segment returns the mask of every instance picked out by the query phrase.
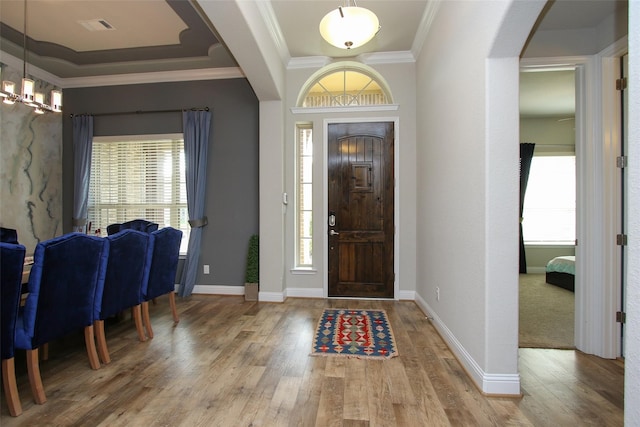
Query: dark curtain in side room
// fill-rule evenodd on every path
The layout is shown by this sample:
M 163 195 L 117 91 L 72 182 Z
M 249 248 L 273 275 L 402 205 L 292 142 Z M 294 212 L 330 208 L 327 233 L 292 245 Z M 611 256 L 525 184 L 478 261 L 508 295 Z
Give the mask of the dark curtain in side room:
M 535 143 L 521 143 L 520 146 L 520 217 L 519 238 L 520 242 L 519 265 L 519 272 L 522 274 L 526 274 L 527 270 L 525 249 L 523 235 L 523 228 L 522 226 L 524 201 L 531 163 L 535 146 Z

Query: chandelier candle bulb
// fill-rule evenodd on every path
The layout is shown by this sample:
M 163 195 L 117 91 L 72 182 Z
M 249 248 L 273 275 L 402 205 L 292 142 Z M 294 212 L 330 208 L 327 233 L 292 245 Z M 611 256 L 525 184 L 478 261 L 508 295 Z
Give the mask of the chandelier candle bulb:
M 53 111 L 56 112 L 61 112 L 62 110 L 62 92 L 58 90 L 52 90 L 51 93 L 51 106 Z
M 23 102 L 27 103 L 32 103 L 34 100 L 34 81 L 23 77 L 22 82 L 22 94 Z
M 14 104 L 15 100 L 14 101 L 15 93 L 15 85 L 12 81 L 8 81 L 6 80 L 2 82 L 2 91 L 3 102 L 6 104 Z

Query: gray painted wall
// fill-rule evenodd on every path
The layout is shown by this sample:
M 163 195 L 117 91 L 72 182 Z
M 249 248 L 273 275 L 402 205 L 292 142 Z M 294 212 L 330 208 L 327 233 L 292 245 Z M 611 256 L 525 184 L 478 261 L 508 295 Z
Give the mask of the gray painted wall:
M 250 235 L 259 232 L 258 165 L 258 101 L 246 79 L 222 80 L 64 89 L 63 152 L 63 228 L 65 232 L 71 231 L 73 200 L 73 154 L 71 114 L 124 112 L 177 109 L 208 106 L 212 111 L 213 117 L 208 158 L 206 214 L 210 224 L 204 228 L 202 248 L 196 285 L 243 285 L 247 246 Z M 176 113 L 132 114 L 109 116 L 95 116 L 94 131 L 95 136 L 170 133 L 182 132 L 182 114 Z M 202 275 L 202 264 L 210 264 L 211 275 Z

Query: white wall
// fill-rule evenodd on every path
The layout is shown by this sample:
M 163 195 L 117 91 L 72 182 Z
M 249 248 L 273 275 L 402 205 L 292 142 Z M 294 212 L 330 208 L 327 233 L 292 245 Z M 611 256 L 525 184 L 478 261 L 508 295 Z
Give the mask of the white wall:
M 575 145 L 575 120 L 560 120 L 557 118 L 522 118 L 520 121 L 520 142 L 528 142 L 535 143 L 537 148 L 542 145 L 562 145 L 565 151 L 570 151 L 566 145 Z
M 640 214 L 640 151 L 640 30 L 640 1 L 629 1 L 629 28 L 635 28 L 635 31 L 629 31 L 629 103 L 628 140 L 629 144 L 628 193 L 628 239 L 629 243 L 627 281 L 627 306 L 625 374 L 625 425 L 634 426 L 640 425 Z
M 606 48 L 626 34 L 627 22 L 627 1 L 617 1 L 616 9 L 611 15 L 601 22 L 599 26 L 594 28 L 564 29 L 537 31 L 528 43 L 523 57 L 527 58 L 546 57 L 558 57 L 575 55 L 577 51 L 583 55 L 593 55 Z M 558 5 L 564 2 L 558 2 L 550 7 Z
M 518 53 L 542 6 L 542 2 L 442 2 L 419 58 L 417 70 L 417 161 L 420 166 L 417 177 L 418 240 L 417 245 L 417 284 L 418 302 L 432 313 L 437 327 L 480 387 L 488 393 L 519 393 L 519 377 L 517 373 L 517 314 L 518 144 Z M 436 287 L 440 288 L 440 300 L 436 300 Z

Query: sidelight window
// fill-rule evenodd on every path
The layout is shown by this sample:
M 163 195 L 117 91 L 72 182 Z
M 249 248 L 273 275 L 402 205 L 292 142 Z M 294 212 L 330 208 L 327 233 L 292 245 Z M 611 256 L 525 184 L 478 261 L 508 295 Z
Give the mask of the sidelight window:
M 313 130 L 311 124 L 297 124 L 296 128 L 297 148 L 297 183 L 296 206 L 296 227 L 297 233 L 296 240 L 297 252 L 296 266 L 306 268 L 312 267 L 313 257 L 313 205 L 312 201 L 313 185 L 313 144 L 312 140 Z

